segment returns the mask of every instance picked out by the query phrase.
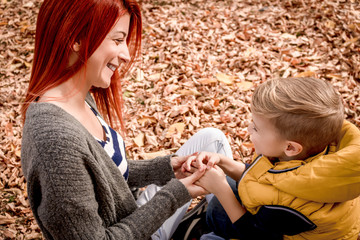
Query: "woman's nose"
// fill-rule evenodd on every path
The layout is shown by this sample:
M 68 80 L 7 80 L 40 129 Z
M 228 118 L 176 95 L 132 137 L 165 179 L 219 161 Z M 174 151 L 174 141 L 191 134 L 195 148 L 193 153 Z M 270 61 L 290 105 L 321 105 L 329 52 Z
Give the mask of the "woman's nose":
M 131 58 L 130 57 L 129 50 L 127 46 L 128 45 L 124 45 L 121 50 L 118 56 L 120 62 L 125 62 L 125 63 L 129 62 Z

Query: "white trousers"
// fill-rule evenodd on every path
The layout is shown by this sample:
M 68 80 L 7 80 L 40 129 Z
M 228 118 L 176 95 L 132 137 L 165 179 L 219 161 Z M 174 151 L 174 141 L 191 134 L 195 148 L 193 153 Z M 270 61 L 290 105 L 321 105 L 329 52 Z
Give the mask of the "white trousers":
M 189 155 L 195 152 L 199 152 L 203 151 L 210 152 L 214 152 L 222 154 L 232 159 L 232 152 L 229 143 L 226 138 L 223 132 L 218 129 L 214 128 L 206 128 L 201 130 L 191 137 L 176 153 L 176 155 L 183 156 Z M 187 210 L 190 205 L 191 201 L 190 201 L 178 209 L 171 217 L 166 220 L 163 224 L 152 236 L 152 240 L 169 240 L 172 235 L 175 231 L 181 221 Z M 138 198 L 137 203 L 140 206 L 144 204 L 150 200 L 150 199 L 162 188 L 151 183 L 145 190 Z M 210 195 L 206 197 L 207 199 L 213 197 Z

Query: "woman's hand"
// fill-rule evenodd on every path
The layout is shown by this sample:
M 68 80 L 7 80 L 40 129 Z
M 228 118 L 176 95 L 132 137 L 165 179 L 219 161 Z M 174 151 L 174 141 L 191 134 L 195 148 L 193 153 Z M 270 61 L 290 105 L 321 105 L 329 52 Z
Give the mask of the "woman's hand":
M 188 158 L 186 162 L 182 165 L 182 171 L 184 172 L 189 171 L 187 172 L 192 172 L 194 167 L 200 170 L 209 169 L 213 167 L 215 166 L 213 165 L 219 164 L 221 159 L 221 155 L 216 153 L 210 152 L 200 152 L 200 153 L 196 155 L 196 158 L 192 157 L 193 158 Z
M 203 188 L 201 186 L 194 184 L 204 175 L 205 171 L 204 169 L 203 171 L 197 170 L 189 176 L 181 179 L 178 181 L 180 181 L 184 184 L 192 198 L 202 195 L 210 193 Z
M 183 171 L 182 166 L 186 161 L 192 161 L 196 158 L 197 152 L 191 155 L 185 156 L 173 156 L 170 161 L 173 168 L 174 173 L 176 178 L 179 179 L 185 178 L 186 177 L 190 175 L 190 174 Z
M 198 185 L 205 189 L 209 192 L 214 193 L 215 195 L 217 194 L 219 190 L 223 189 L 224 184 L 228 184 L 226 178 L 226 176 L 222 169 L 216 165 L 213 166 L 215 167 L 208 168 L 205 173 L 196 183 Z

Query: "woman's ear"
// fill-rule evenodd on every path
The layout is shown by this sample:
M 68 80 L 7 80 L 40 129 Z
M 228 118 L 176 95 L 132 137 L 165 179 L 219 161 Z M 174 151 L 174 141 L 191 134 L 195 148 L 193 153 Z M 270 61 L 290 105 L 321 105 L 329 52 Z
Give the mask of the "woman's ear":
M 285 150 L 284 151 L 285 154 L 289 157 L 291 157 L 299 155 L 303 150 L 303 146 L 300 144 L 296 142 L 292 141 L 287 141 L 287 146 Z
M 80 43 L 76 42 L 75 42 L 72 47 L 72 48 L 74 52 L 78 52 L 80 49 Z

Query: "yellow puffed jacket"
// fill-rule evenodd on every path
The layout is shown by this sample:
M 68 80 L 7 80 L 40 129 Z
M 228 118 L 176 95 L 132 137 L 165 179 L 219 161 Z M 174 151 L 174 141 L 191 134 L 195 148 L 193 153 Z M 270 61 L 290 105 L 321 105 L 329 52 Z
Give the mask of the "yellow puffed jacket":
M 261 155 L 255 156 L 253 163 L 243 174 L 238 186 L 239 194 L 243 204 L 252 215 L 256 214 L 262 206 L 284 206 L 295 210 L 301 213 L 316 225 L 315 229 L 292 236 L 284 236 L 284 239 L 309 239 L 313 240 L 350 239 L 357 239 L 360 229 L 360 176 L 360 130 L 348 121 L 344 121 L 342 132 L 342 137 L 337 146 L 332 146 L 315 156 L 304 160 L 295 160 L 273 163 L 267 158 Z

